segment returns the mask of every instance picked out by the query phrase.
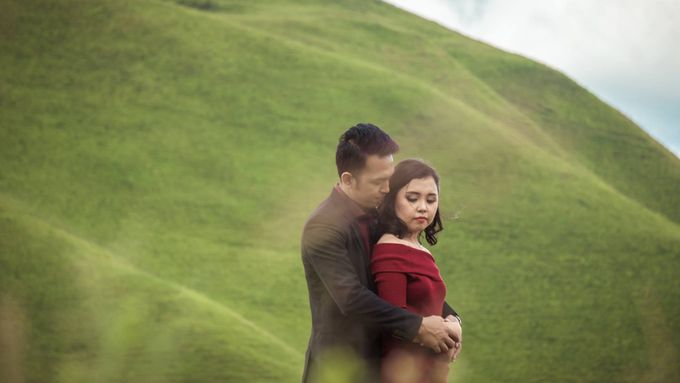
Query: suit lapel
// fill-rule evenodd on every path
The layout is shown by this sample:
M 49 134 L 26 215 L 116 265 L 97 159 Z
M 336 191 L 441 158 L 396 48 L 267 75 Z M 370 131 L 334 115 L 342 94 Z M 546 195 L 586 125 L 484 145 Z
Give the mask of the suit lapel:
M 353 236 L 356 248 L 360 249 L 361 253 L 356 255 L 361 258 L 357 260 L 362 269 L 357 272 L 365 274 L 360 277 L 364 279 L 364 283 L 369 283 L 370 279 L 370 258 L 369 249 L 367 249 L 358 224 L 355 220 L 350 226 L 351 228 L 351 232 Z

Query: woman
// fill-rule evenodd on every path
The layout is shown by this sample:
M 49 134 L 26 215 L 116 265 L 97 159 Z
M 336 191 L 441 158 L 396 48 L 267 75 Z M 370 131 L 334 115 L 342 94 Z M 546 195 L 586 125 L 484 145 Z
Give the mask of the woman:
M 423 232 L 428 243 L 433 246 L 437 241 L 435 234 L 443 229 L 438 208 L 439 196 L 439 177 L 434 169 L 420 160 L 409 159 L 401 162 L 396 166 L 389 185 L 390 190 L 379 209 L 379 225 L 382 236 L 374 247 L 371 262 L 371 268 L 379 296 L 391 303 L 424 316 L 441 315 L 446 293 L 446 287 L 430 252 L 420 242 Z M 406 382 L 413 383 L 447 382 L 448 365 L 460 350 L 460 343 L 447 353 L 436 354 L 432 350 L 414 343 L 399 341 L 387 335 L 384 339 L 381 372 L 381 382 L 386 383 Z

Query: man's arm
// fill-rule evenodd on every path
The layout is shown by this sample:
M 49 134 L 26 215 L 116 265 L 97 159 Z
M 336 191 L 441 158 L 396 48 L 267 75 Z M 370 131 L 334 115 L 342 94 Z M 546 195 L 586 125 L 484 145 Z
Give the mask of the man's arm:
M 303 234 L 302 247 L 303 258 L 310 264 L 319 277 L 339 309 L 344 315 L 353 316 L 368 324 L 389 332 L 399 339 L 410 341 L 416 337 L 422 322 L 422 317 L 418 315 L 394 306 L 384 301 L 360 283 L 355 269 L 347 255 L 347 250 L 343 236 L 338 230 L 330 226 L 319 223 L 309 223 Z

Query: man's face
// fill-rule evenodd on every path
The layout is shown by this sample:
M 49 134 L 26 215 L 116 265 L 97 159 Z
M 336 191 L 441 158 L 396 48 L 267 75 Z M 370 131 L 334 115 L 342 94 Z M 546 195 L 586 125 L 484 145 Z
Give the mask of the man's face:
M 365 166 L 359 174 L 352 179 L 352 199 L 365 208 L 375 208 L 381 203 L 385 196 L 389 191 L 389 179 L 394 171 L 393 158 L 391 155 L 386 156 L 368 155 Z

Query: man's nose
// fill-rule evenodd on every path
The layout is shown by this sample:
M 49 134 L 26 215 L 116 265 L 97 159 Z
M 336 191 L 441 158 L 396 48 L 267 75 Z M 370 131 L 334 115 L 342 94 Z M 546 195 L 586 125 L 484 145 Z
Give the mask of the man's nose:
M 390 183 L 386 182 L 381 185 L 380 191 L 382 194 L 386 194 L 389 193 L 389 184 Z

